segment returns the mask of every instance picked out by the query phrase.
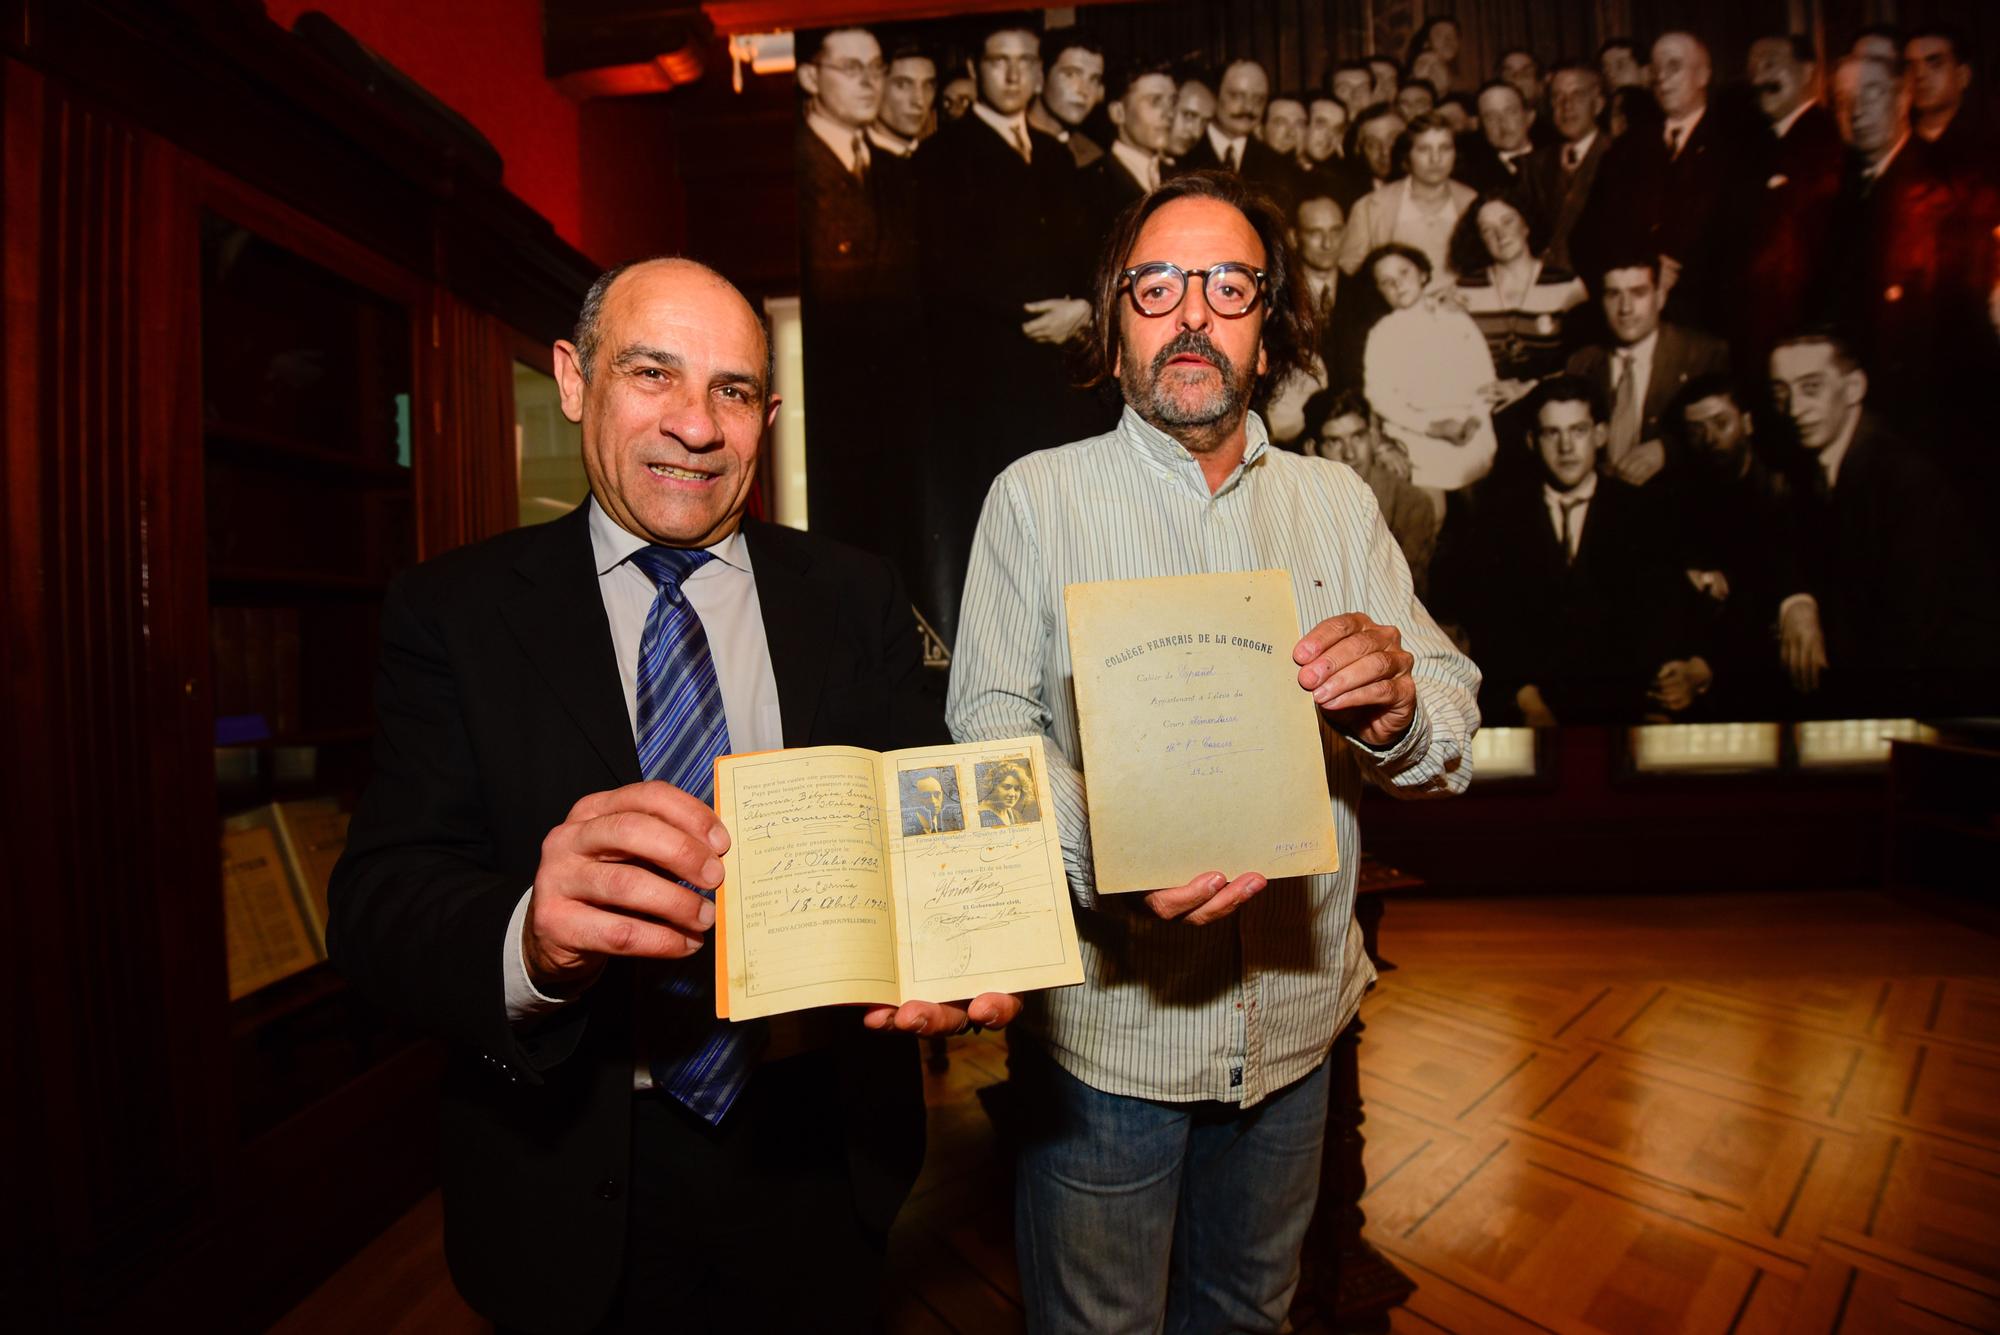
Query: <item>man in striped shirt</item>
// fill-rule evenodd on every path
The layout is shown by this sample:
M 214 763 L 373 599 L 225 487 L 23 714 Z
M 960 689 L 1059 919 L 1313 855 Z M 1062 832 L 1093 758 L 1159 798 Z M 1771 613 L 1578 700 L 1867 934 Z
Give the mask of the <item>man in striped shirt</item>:
M 1280 1330 L 1298 1281 L 1300 1248 L 1313 1205 L 1326 1112 L 1328 1050 L 1373 976 L 1353 923 L 1357 803 L 1364 778 L 1404 797 L 1456 793 L 1468 782 L 1479 676 L 1414 598 L 1407 566 L 1366 485 L 1345 466 L 1275 450 L 1249 403 L 1254 386 L 1302 367 L 1312 345 L 1312 316 L 1276 210 L 1232 176 L 1194 172 L 1157 189 L 1109 240 L 1097 277 L 1092 345 L 1098 380 L 1117 379 L 1126 405 L 1115 431 L 1018 460 L 994 482 L 974 542 L 947 709 L 961 741 L 1042 733 L 1051 751 L 1047 799 L 1058 815 L 1078 915 L 1087 982 L 1032 995 L 1013 1067 L 1026 1111 L 1017 1181 L 1017 1242 L 1031 1330 Z M 1100 899 L 1095 892 L 1062 591 L 1071 582 L 1286 568 L 1308 632 L 1293 650 L 1300 685 L 1319 704 L 1342 871 L 1270 884 L 1256 868 L 1215 868 L 1143 896 Z

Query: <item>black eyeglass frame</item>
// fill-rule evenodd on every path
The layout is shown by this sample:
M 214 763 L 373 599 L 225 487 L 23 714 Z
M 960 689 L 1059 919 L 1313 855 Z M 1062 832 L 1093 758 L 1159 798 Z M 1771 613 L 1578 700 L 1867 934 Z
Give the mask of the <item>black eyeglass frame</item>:
M 1219 318 L 1232 319 L 1244 318 L 1257 309 L 1264 299 L 1269 278 L 1269 271 L 1253 268 L 1241 262 L 1229 261 L 1199 269 L 1185 270 L 1170 262 L 1154 261 L 1121 271 L 1119 286 L 1126 294 L 1135 311 L 1144 318 L 1163 318 L 1174 313 L 1185 301 L 1195 279 L 1200 280 L 1204 301 L 1208 301 L 1207 283 L 1210 274 L 1225 268 L 1245 270 L 1254 278 L 1255 288 L 1250 302 L 1239 312 L 1223 312 L 1210 304 L 1210 308 Z M 1181 296 L 1169 308 L 1156 312 L 1149 312 L 1140 305 L 1135 280 L 1138 275 L 1146 270 L 1158 270 L 1179 274 L 1183 284 Z

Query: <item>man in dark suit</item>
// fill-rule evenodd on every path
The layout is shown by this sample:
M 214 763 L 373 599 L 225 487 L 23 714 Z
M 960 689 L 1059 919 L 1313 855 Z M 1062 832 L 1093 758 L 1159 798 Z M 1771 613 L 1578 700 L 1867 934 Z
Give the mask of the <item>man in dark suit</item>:
M 879 386 L 901 374 L 913 352 L 920 315 L 914 292 L 914 176 L 910 163 L 870 138 L 885 107 L 883 54 L 875 36 L 862 28 L 831 29 L 801 51 L 796 77 L 805 98 L 794 144 L 800 202 L 801 306 L 805 388 L 813 428 L 814 466 L 808 475 L 808 506 L 816 532 L 844 541 L 862 543 L 891 557 L 906 580 L 916 580 L 924 567 L 920 486 L 902 462 L 918 449 L 917 423 L 879 413 Z
M 1570 62 L 1557 66 L 1549 79 L 1551 116 L 1561 142 L 1534 149 L 1523 165 L 1521 181 L 1530 204 L 1548 224 L 1551 236 L 1543 257 L 1546 264 L 1560 268 L 1575 268 L 1569 240 L 1589 200 L 1610 137 L 1599 129 L 1604 107 L 1601 76 L 1592 64 Z
M 1597 387 L 1575 376 L 1558 376 L 1540 385 L 1527 402 L 1533 444 L 1544 469 L 1544 485 L 1496 495 L 1471 534 L 1472 552 L 1463 569 L 1483 572 L 1476 585 L 1461 592 L 1463 622 L 1486 677 L 1480 703 L 1483 718 L 1546 726 L 1558 723 L 1629 723 L 1684 715 L 1713 682 L 1694 617 L 1694 592 L 1676 563 L 1659 499 L 1596 470 L 1607 429 Z
M 1569 360 L 1567 372 L 1590 381 L 1610 404 L 1602 466 L 1634 486 L 1647 484 L 1676 461 L 1679 451 L 1666 425 L 1669 408 L 1688 381 L 1698 375 L 1728 371 L 1728 345 L 1713 336 L 1661 320 L 1666 301 L 1661 282 L 1660 261 L 1653 255 L 1619 257 L 1598 276 L 1597 289 L 1610 342 L 1580 348 Z
M 563 412 L 580 423 L 592 498 L 571 516 L 444 555 L 398 578 L 384 603 L 375 769 L 331 885 L 331 957 L 371 1001 L 406 1014 L 449 1041 L 441 1144 L 447 1254 L 459 1292 L 506 1330 L 559 1333 L 601 1330 L 870 1329 L 882 1242 L 919 1165 L 924 1119 L 914 1045 L 879 1028 L 947 1032 L 968 1022 L 964 1004 L 832 1009 L 733 1025 L 715 1019 L 708 937 L 730 832 L 707 806 L 711 758 L 726 751 L 839 742 L 881 748 L 944 739 L 902 585 L 880 559 L 790 530 L 744 520 L 762 438 L 776 414 L 766 336 L 746 301 L 720 275 L 685 260 L 651 261 L 604 275 L 586 297 L 575 339 L 554 345 Z M 780 1223 L 812 1241 L 787 1253 L 788 1283 L 771 1284 L 768 1238 Z M 980 1021 L 1010 1019 L 1016 999 L 986 995 L 969 1006 Z
M 1768 34 L 1751 43 L 1747 68 L 1758 108 L 1768 126 L 1756 177 L 1760 178 L 1747 219 L 1745 278 L 1751 296 L 1736 303 L 1731 345 L 1749 379 L 1762 376 L 1772 343 L 1804 325 L 1826 258 L 1833 207 L 1841 178 L 1844 150 L 1833 116 L 1814 96 L 1814 52 L 1809 38 L 1784 34 Z
M 931 394 L 925 516 L 930 558 L 917 601 L 948 643 L 953 636 L 971 538 L 990 482 L 1006 464 L 1023 454 L 1107 429 L 1116 415 L 1094 397 L 1073 389 L 1064 348 L 1089 321 L 1089 258 L 1077 239 L 1084 234 L 1084 202 L 1074 158 L 1063 144 L 1028 125 L 1026 115 L 1040 69 L 1039 35 L 1008 18 L 987 31 L 975 63 L 980 93 L 971 112 L 925 141 L 914 160 L 919 188 L 918 229 L 926 335 L 924 380 Z
M 1158 185 L 1165 173 L 1165 156 L 1174 115 L 1176 89 L 1169 64 L 1136 63 L 1119 72 L 1106 111 L 1116 133 L 1109 151 L 1082 174 L 1087 228 L 1083 241 L 1094 251 L 1124 208 Z
M 1214 169 L 1232 170 L 1271 197 L 1287 213 L 1295 202 L 1299 170 L 1294 160 L 1266 145 L 1258 136 L 1270 94 L 1269 76 L 1255 60 L 1237 60 L 1226 67 L 1219 82 L 1216 112 L 1204 136 L 1178 163 L 1183 171 Z
M 1717 680 L 1699 712 L 1705 717 L 1743 720 L 1784 718 L 1787 705 L 1784 674 L 1773 646 L 1781 600 L 1797 587 L 1797 501 L 1792 478 L 1759 457 L 1754 445 L 1754 417 L 1727 377 L 1711 374 L 1689 380 L 1675 406 L 1687 439 L 1686 468 L 1678 499 L 1677 531 L 1684 541 L 1682 563 L 1705 614 L 1707 655 Z
M 1970 530 L 1960 495 L 1922 454 L 1896 435 L 1886 418 L 1865 410 L 1870 380 L 1844 341 L 1821 334 L 1782 340 L 1770 353 L 1772 393 L 1809 461 L 1803 469 L 1799 590 L 1781 602 L 1780 650 L 1803 712 L 1838 718 L 1990 709 L 1992 683 L 2000 672 L 2000 626 L 1991 595 L 1997 579 L 1992 559 Z
M 1455 177 L 1480 193 L 1509 191 L 1520 185 L 1528 158 L 1534 150 L 1529 133 L 1536 116 L 1515 85 L 1502 79 L 1493 79 L 1481 87 L 1477 94 L 1478 132 L 1464 136 Z
M 1719 332 L 1741 294 L 1732 288 L 1740 269 L 1740 250 L 1731 243 L 1745 216 L 1746 174 L 1750 164 L 1736 126 L 1725 125 L 1708 99 L 1712 72 L 1707 48 L 1688 33 L 1671 32 L 1656 40 L 1653 49 L 1654 90 L 1667 121 L 1659 135 L 1628 134 L 1609 150 L 1571 249 L 1583 272 L 1600 270 L 1609 254 L 1637 246 L 1660 254 L 1673 320 Z
M 1950 178 L 1969 172 L 1992 177 L 1999 169 L 1992 158 L 1997 146 L 1966 97 L 1973 79 L 1973 68 L 1966 58 L 1963 33 L 1946 25 L 1917 29 L 1906 41 L 1903 52 L 1911 94 L 1912 126 L 1938 171 Z

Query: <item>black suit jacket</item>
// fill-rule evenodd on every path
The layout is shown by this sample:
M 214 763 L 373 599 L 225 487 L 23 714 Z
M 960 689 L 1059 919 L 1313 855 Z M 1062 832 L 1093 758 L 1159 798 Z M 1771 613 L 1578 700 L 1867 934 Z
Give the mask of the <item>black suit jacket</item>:
M 501 1325 L 548 1332 L 584 1331 L 602 1318 L 624 1265 L 633 1069 L 634 969 L 616 960 L 579 1000 L 539 1027 L 508 1023 L 501 968 L 508 920 L 539 866 L 540 842 L 581 797 L 641 778 L 582 507 L 571 516 L 450 552 L 397 578 L 384 604 L 375 768 L 332 883 L 329 943 L 334 961 L 370 999 L 445 1038 L 451 1048 L 441 1110 L 447 1257 L 460 1292 Z M 921 668 L 914 622 L 899 582 L 879 559 L 786 528 L 745 523 L 789 747 L 838 742 L 880 748 L 945 740 L 938 701 Z M 823 1115 L 846 1118 L 858 1205 L 869 1225 L 885 1229 L 921 1164 L 923 1108 L 914 1046 L 855 1028 L 838 1052 L 843 1087 L 828 1091 Z
M 1747 211 L 1747 183 L 1756 163 L 1745 147 L 1752 133 L 1727 123 L 1726 109 L 1712 104 L 1676 155 L 1670 158 L 1663 139 L 1657 134 L 1628 134 L 1609 149 L 1571 243 L 1572 255 L 1593 283 L 1607 260 L 1636 246 L 1675 258 L 1683 269 L 1671 296 L 1667 315 L 1681 323 L 1722 331 L 1739 295 L 1732 290 L 1743 261 L 1740 236 Z
M 1030 162 L 974 111 L 944 126 L 920 147 L 915 157 L 925 341 L 917 394 L 929 393 L 929 446 L 923 454 L 928 567 L 919 601 L 948 642 L 953 636 L 971 541 L 981 506 L 994 477 L 1018 456 L 1106 431 L 1117 417 L 1099 398 L 1074 389 L 1075 373 L 1066 348 L 1030 340 L 1023 332 L 1026 302 L 1063 297 L 1088 299 L 1090 275 L 1102 237 L 1088 234 L 1075 159 L 1060 140 L 1030 129 Z
M 1453 177 L 1480 193 L 1517 191 L 1525 188 L 1525 171 L 1533 152 L 1516 157 L 1511 168 L 1479 131 L 1474 130 L 1458 136 L 1456 164 Z
M 1144 197 L 1148 188 L 1131 173 L 1114 150 L 1106 152 L 1081 171 L 1080 180 L 1087 233 L 1094 241 L 1101 242 L 1109 235 L 1113 224 L 1126 207 Z
M 1244 180 L 1258 187 L 1271 197 L 1288 218 L 1296 203 L 1303 173 L 1289 156 L 1281 154 L 1252 135 L 1246 138 L 1239 173 Z M 1179 167 L 1182 172 L 1224 169 L 1209 135 L 1205 132 L 1190 151 L 1180 159 Z
M 1826 261 L 1846 150 L 1831 113 L 1817 103 L 1804 110 L 1782 138 L 1765 131 L 1759 141 L 1760 155 L 1746 216 L 1744 273 L 1755 299 L 1735 302 L 1731 333 L 1732 346 L 1746 381 L 1761 380 L 1767 373 L 1766 357 L 1774 342 L 1802 330 L 1806 323 Z
M 1829 665 L 1820 693 L 1801 702 L 1807 710 L 1835 717 L 1860 717 L 1853 710 L 1969 713 L 1990 708 L 1993 681 L 2000 668 L 2000 616 L 1992 597 L 1996 576 L 1991 559 L 1977 538 L 1959 492 L 1909 440 L 1898 436 L 1876 413 L 1864 412 L 1829 493 L 1816 463 L 1804 466 L 1801 486 L 1804 588 L 1817 598 Z
M 1521 185 L 1528 201 L 1550 228 L 1548 247 L 1544 253 L 1545 262 L 1559 267 L 1575 269 L 1570 240 L 1590 199 L 1611 136 L 1601 129 L 1593 138 L 1590 147 L 1574 170 L 1564 169 L 1565 142 L 1538 148 L 1525 159 Z M 1586 275 L 1586 280 L 1594 283 L 1597 275 Z
M 1637 722 L 1648 710 L 1645 694 L 1661 664 L 1704 652 L 1692 591 L 1675 557 L 1663 506 L 1649 494 L 1602 476 L 1587 513 L 1576 559 L 1567 563 L 1539 485 L 1495 494 L 1470 538 L 1474 551 L 1461 568 L 1463 620 L 1483 672 L 1482 716 L 1496 721 L 1520 718 L 1514 695 L 1525 684 L 1535 684 L 1560 723 Z

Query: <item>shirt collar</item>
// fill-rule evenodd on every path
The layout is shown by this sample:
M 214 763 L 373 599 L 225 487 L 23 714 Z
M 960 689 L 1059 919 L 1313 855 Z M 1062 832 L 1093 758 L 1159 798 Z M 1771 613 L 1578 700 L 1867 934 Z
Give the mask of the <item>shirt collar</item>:
M 1010 117 L 1003 115 L 983 102 L 974 100 L 973 111 L 1013 147 L 1016 142 L 1015 130 L 1020 130 L 1022 137 L 1026 136 L 1028 125 L 1025 112 L 1017 113 Z
M 608 515 L 592 496 L 586 503 L 589 508 L 588 520 L 595 568 L 600 577 L 607 575 L 618 566 L 627 562 L 639 549 L 652 545 L 645 539 L 626 530 Z M 746 545 L 740 528 L 706 550 L 721 564 L 746 573 L 752 571 Z
M 855 169 L 855 141 L 858 136 L 865 141 L 861 152 L 866 160 L 865 136 L 862 132 L 810 109 L 807 113 L 807 123 L 813 131 L 833 152 L 842 165 L 850 171 Z
M 1159 158 L 1158 154 L 1149 154 L 1143 150 L 1127 144 L 1121 137 L 1112 141 L 1111 151 L 1126 167 L 1141 185 L 1150 186 Z
M 1598 133 L 1594 127 L 1586 136 L 1565 146 L 1565 151 L 1572 153 L 1575 158 L 1579 162 L 1588 155 Z
M 868 127 L 866 134 L 870 145 L 898 157 L 910 157 L 918 147 L 917 140 L 905 140 L 900 136 L 882 126 L 878 121 Z
M 1205 497 L 1211 494 L 1197 458 L 1176 439 L 1146 421 L 1128 403 L 1123 410 L 1118 431 L 1141 456 L 1167 472 L 1189 477 Z M 1211 493 L 1218 498 L 1233 488 L 1266 451 L 1269 441 L 1268 432 L 1259 414 L 1253 411 L 1246 415 L 1246 445 L 1243 459 L 1222 486 Z
M 1857 409 L 1836 439 L 1821 451 L 1817 461 L 1824 474 L 1829 491 L 1837 485 L 1838 476 L 1845 454 L 1849 451 L 1861 419 L 1861 412 Z
M 1545 480 L 1543 489 L 1546 502 L 1553 508 L 1557 508 L 1567 501 L 1581 500 L 1587 502 L 1593 499 L 1598 486 L 1598 474 L 1591 470 L 1576 487 L 1567 492 L 1559 492 Z
M 1242 154 L 1247 148 L 1247 135 L 1234 137 L 1223 134 L 1212 120 L 1206 131 L 1209 137 L 1211 145 L 1219 158 L 1225 158 L 1233 145 L 1240 163 Z
M 1025 115 L 1029 125 L 1055 138 L 1060 142 L 1067 144 L 1070 138 L 1070 130 L 1045 109 L 1038 100 L 1031 102 Z
M 1774 125 L 1775 136 L 1781 139 L 1787 135 L 1803 114 L 1817 104 L 1817 98 L 1809 98 L 1801 103 Z
M 1636 343 L 1626 347 L 1616 349 L 1614 353 L 1628 353 L 1635 366 L 1644 366 L 1649 367 L 1657 346 L 1659 331 L 1657 326 L 1654 331 Z

